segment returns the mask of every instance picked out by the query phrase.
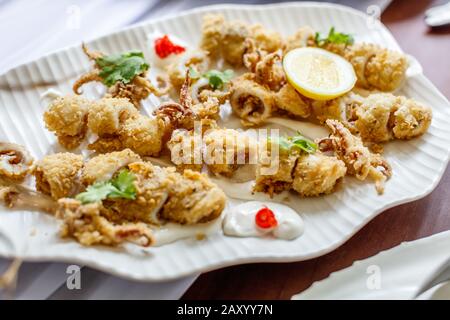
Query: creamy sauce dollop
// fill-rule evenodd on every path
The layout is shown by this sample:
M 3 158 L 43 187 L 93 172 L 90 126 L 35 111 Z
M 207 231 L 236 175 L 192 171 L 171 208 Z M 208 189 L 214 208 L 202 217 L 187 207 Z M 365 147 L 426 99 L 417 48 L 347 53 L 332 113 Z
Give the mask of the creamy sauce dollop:
M 192 225 L 184 225 L 173 223 L 167 223 L 159 227 L 155 227 L 153 230 L 153 234 L 155 238 L 155 242 L 154 246 L 161 246 L 167 244 L 172 243 L 178 240 L 190 238 L 196 239 L 202 239 L 206 237 L 214 234 L 218 234 L 221 232 L 222 218 L 218 218 L 210 222 Z
M 179 61 L 181 57 L 186 55 L 186 54 L 191 48 L 186 42 L 179 38 L 173 35 L 168 35 L 170 40 L 175 44 L 182 46 L 187 49 L 184 53 L 178 54 L 171 54 L 165 58 L 162 58 L 158 56 L 155 51 L 155 40 L 166 35 L 158 31 L 154 31 L 154 32 L 147 34 L 147 43 L 145 55 L 146 59 L 151 62 L 152 66 L 157 68 L 164 69 L 171 64 Z
M 47 90 L 40 95 L 40 101 L 43 103 L 47 104 L 60 97 L 63 95 L 60 91 L 52 88 L 51 88 Z
M 224 218 L 223 227 L 224 234 L 229 236 L 244 237 L 262 237 L 270 234 L 277 238 L 287 240 L 292 240 L 298 238 L 303 232 L 304 228 L 304 224 L 302 219 L 298 213 L 289 207 L 285 205 L 277 203 L 256 201 L 248 201 L 250 202 L 243 203 L 232 208 L 230 210 Z M 265 206 L 271 210 L 272 210 L 278 223 L 276 227 L 263 229 L 257 226 L 255 222 L 255 217 L 258 211 Z

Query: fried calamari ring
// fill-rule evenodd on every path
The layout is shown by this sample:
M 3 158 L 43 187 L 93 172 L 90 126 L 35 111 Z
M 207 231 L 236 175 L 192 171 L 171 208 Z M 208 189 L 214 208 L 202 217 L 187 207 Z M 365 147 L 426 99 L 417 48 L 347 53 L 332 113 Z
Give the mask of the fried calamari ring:
M 33 173 L 36 179 L 36 189 L 44 194 L 49 195 L 54 199 L 58 199 L 72 196 L 78 193 L 79 179 L 79 175 L 83 166 L 83 156 L 70 153 L 58 153 L 56 154 L 48 155 L 38 161 Z
M 34 160 L 30 153 L 22 146 L 17 144 L 12 143 L 0 142 L 0 177 L 5 177 L 14 180 L 22 180 L 31 172 L 33 168 Z
M 232 81 L 232 84 L 230 96 L 230 102 L 233 112 L 242 119 L 241 121 L 244 126 L 250 126 L 259 125 L 265 122 L 265 120 L 271 116 L 275 107 L 275 101 L 272 92 L 267 89 L 253 80 L 253 75 L 249 74 L 245 74 Z

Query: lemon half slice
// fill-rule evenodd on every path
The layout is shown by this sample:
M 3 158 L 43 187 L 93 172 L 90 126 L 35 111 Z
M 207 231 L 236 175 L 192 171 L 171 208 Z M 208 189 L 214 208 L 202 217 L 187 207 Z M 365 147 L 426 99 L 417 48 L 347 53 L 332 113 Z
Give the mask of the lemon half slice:
M 288 52 L 283 59 L 283 68 L 291 85 L 295 87 L 299 92 L 305 96 L 315 100 L 329 100 L 342 95 L 351 90 L 354 86 L 357 79 L 353 67 L 350 63 L 340 56 L 325 50 L 318 48 L 298 48 Z

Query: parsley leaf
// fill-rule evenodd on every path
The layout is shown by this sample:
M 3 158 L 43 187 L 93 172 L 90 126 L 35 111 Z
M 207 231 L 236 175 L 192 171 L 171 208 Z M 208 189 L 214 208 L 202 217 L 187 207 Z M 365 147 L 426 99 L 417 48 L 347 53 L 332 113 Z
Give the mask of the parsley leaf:
M 116 188 L 109 182 L 99 182 L 87 187 L 86 191 L 79 194 L 75 197 L 78 200 L 82 202 L 82 204 L 99 202 L 107 198 L 109 194 L 115 190 Z
M 352 35 L 338 32 L 335 32 L 335 28 L 331 27 L 327 37 L 325 38 L 322 37 L 319 32 L 316 32 L 315 37 L 315 43 L 319 46 L 323 46 L 330 43 L 339 44 L 351 45 L 354 43 L 354 39 Z
M 228 69 L 222 72 L 217 70 L 211 70 L 204 74 L 204 78 L 205 76 L 209 81 L 210 86 L 215 90 L 217 89 L 221 89 L 225 83 L 227 83 L 232 79 L 233 75 L 234 74 L 232 70 Z
M 189 70 L 189 74 L 192 79 L 198 79 L 202 77 L 208 79 L 209 84 L 212 88 L 213 90 L 220 89 L 222 88 L 224 84 L 230 82 L 230 81 L 233 77 L 234 73 L 233 70 L 228 69 L 222 72 L 223 71 L 214 70 L 210 70 L 207 72 L 203 74 L 201 74 L 196 70 L 190 66 Z
M 105 56 L 96 59 L 96 63 L 101 70 L 99 74 L 105 85 L 109 87 L 113 85 L 118 81 L 125 83 L 129 83 L 136 76 L 149 69 L 149 65 L 145 62 L 143 53 L 139 51 L 130 51 L 124 53 Z
M 292 137 L 292 142 L 293 146 L 290 148 L 298 148 L 308 153 L 314 153 L 317 149 L 318 148 L 316 143 L 315 143 L 309 139 L 300 135 L 299 135 Z
M 308 153 L 314 153 L 318 148 L 317 144 L 311 140 L 303 136 L 297 131 L 297 135 L 293 136 L 285 136 L 279 137 L 277 143 L 282 151 L 290 153 L 294 151 L 298 151 L 299 150 Z M 268 139 L 270 143 L 270 136 Z
M 108 197 L 113 198 L 122 198 L 134 200 L 136 195 L 136 189 L 134 185 L 135 178 L 134 174 L 125 169 L 122 169 L 117 176 L 117 177 L 111 180 L 111 184 L 118 190 L 114 190 Z
M 99 182 L 87 187 L 86 191 L 79 194 L 75 197 L 78 200 L 83 204 L 99 202 L 108 198 L 122 198 L 127 199 L 134 200 L 136 196 L 136 190 L 134 184 L 135 178 L 134 174 L 130 172 L 126 169 L 122 169 L 117 176 L 109 181 L 103 182 Z

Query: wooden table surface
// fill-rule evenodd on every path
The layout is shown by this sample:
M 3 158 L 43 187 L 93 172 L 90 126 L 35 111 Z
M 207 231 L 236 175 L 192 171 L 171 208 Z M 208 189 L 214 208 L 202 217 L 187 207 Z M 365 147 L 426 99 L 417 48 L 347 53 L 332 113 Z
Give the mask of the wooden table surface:
M 428 196 L 420 200 L 393 208 L 384 212 L 374 219 L 347 242 L 336 250 L 324 256 L 312 260 L 295 263 L 275 264 L 251 264 L 230 267 L 202 274 L 185 294 L 182 299 L 289 299 L 293 294 L 303 291 L 314 282 L 325 278 L 332 272 L 348 267 L 356 260 L 364 259 L 382 251 L 398 245 L 402 242 L 417 239 L 450 229 L 450 169 L 448 169 L 437 188 Z M 404 51 L 416 57 L 422 65 L 426 76 L 449 98 L 450 94 L 450 27 L 431 31 L 422 20 L 425 9 L 443 1 L 413 0 L 394 0 L 382 15 L 381 19 L 392 32 Z

